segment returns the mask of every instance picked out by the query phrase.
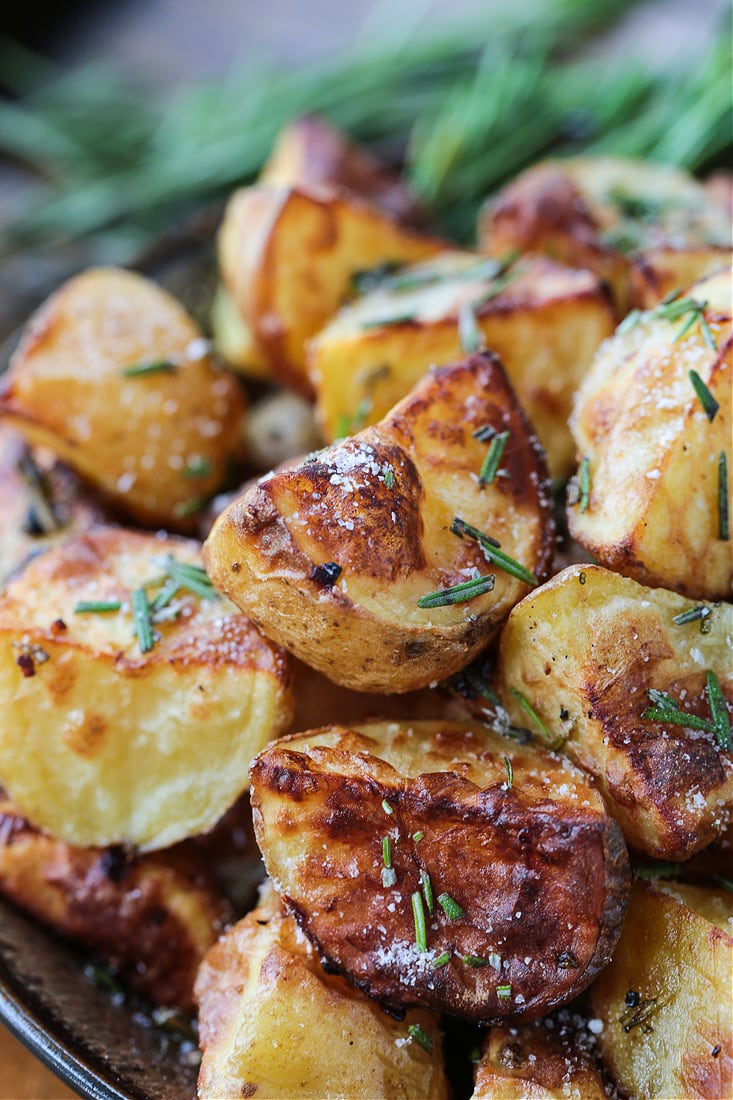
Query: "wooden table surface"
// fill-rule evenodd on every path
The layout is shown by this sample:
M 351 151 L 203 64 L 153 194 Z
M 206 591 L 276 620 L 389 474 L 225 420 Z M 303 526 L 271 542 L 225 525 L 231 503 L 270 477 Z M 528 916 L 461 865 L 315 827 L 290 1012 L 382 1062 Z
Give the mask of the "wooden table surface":
M 5 1028 L 0 1025 L 0 1099 L 5 1100 L 65 1100 L 77 1096 L 29 1053 Z

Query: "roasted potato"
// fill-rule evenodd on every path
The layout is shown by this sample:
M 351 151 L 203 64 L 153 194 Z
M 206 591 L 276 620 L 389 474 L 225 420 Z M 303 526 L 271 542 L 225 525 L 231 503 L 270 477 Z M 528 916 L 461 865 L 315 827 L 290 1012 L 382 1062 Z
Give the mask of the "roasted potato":
M 229 201 L 217 241 L 222 281 L 276 377 L 307 394 L 311 393 L 305 366 L 305 344 L 339 308 L 355 273 L 385 261 L 404 262 L 425 259 L 443 248 L 443 243 L 400 226 L 378 208 L 354 196 L 340 195 L 329 189 L 278 188 L 259 185 L 238 190 Z
M 26 445 L 22 437 L 6 424 L 0 423 L 0 585 L 4 582 L 25 559 L 45 548 L 53 542 L 84 530 L 105 519 L 101 503 L 87 489 L 71 469 L 56 461 L 52 453 L 45 448 L 34 452 Z
M 733 606 L 698 604 L 700 619 L 683 620 L 692 609 L 689 601 L 671 591 L 647 588 L 595 565 L 570 566 L 515 606 L 502 632 L 496 680 L 512 722 L 543 729 L 551 742 L 593 775 L 629 845 L 660 859 L 686 859 L 724 833 L 733 813 L 733 755 L 721 745 L 715 733 L 642 716 L 653 704 L 648 693 L 666 693 L 688 713 L 710 720 L 711 706 L 705 673 L 715 673 L 729 708 L 733 713 Z
M 458 670 L 486 645 L 513 604 L 527 591 L 527 581 L 488 565 L 492 553 L 467 533 L 466 524 L 501 541 L 501 550 L 539 576 L 547 569 L 552 551 L 552 524 L 545 492 L 543 463 L 496 357 L 478 354 L 462 363 L 433 371 L 379 424 L 312 456 L 300 465 L 265 477 L 220 515 L 203 549 L 210 578 L 272 638 L 340 685 L 358 690 L 397 693 L 421 688 Z M 478 476 L 488 448 L 474 433 L 509 433 L 501 462 L 505 474 L 482 487 Z
M 606 1100 L 612 1093 L 599 1068 L 593 1053 L 596 1039 L 594 1029 L 599 1021 L 587 1021 L 564 1012 L 559 1019 L 550 1018 L 518 1027 L 492 1027 L 484 1043 L 480 1059 L 474 1068 L 475 1085 L 472 1100 L 566 1100 L 569 1096 L 586 1100 Z
M 673 1098 L 720 1100 L 730 1097 L 733 1087 L 733 1041 L 731 987 L 733 968 L 733 896 L 701 888 L 669 883 L 648 883 L 637 881 L 634 886 L 623 933 L 611 964 L 601 975 L 591 992 L 593 1012 L 604 1024 L 599 1040 L 600 1053 L 623 1092 L 640 1099 Z
M 570 763 L 539 748 L 517 745 L 478 723 L 420 722 L 358 724 L 352 728 L 334 726 L 281 739 L 256 756 L 251 769 L 253 820 L 269 876 L 322 957 L 366 993 L 395 1011 L 417 1004 L 482 1022 L 532 1019 L 580 993 L 611 957 L 626 906 L 629 877 L 627 856 L 620 831 L 586 777 Z
M 520 402 L 547 453 L 550 474 L 564 476 L 573 470 L 574 446 L 567 425 L 573 392 L 601 342 L 613 332 L 612 312 L 604 290 L 590 273 L 569 270 L 540 257 L 520 260 L 507 267 L 467 252 L 445 252 L 436 259 L 406 268 L 342 310 L 309 344 L 308 368 L 317 397 L 318 418 L 326 439 L 338 438 L 349 426 L 375 423 L 422 378 L 430 366 L 453 362 L 461 356 L 460 309 L 472 307 L 485 345 L 500 356 Z
M 653 307 L 682 287 L 688 286 L 718 271 L 726 264 L 730 267 L 733 257 L 732 251 L 719 248 L 691 248 L 683 250 L 668 247 L 656 249 L 653 253 L 647 253 L 633 259 L 630 264 L 629 275 L 632 299 L 636 306 L 644 310 Z
M 298 118 L 283 128 L 259 177 L 259 183 L 279 187 L 326 188 L 348 192 L 367 200 L 384 213 L 402 224 L 419 227 L 425 220 L 416 197 L 407 184 L 398 174 L 376 158 L 370 151 L 353 143 L 346 135 L 318 116 L 309 115 Z
M 229 463 L 241 455 L 240 427 L 245 399 L 234 377 L 213 365 L 196 324 L 168 293 L 140 275 L 117 268 L 89 270 L 65 283 L 30 320 L 0 391 L 0 416 L 7 416 L 32 443 L 46 445 L 138 523 L 186 530 L 192 516 L 221 485 Z
M 243 434 L 248 458 L 256 469 L 269 471 L 286 461 L 316 449 L 322 442 L 314 424 L 312 406 L 306 399 L 290 391 L 283 390 L 265 396 L 249 408 L 243 424 Z
M 326 1097 L 373 1098 L 447 1100 L 450 1091 L 443 1068 L 438 1017 L 428 1012 L 412 1012 L 404 1022 L 395 1021 L 341 978 L 323 970 L 314 951 L 292 917 L 283 913 L 271 889 L 259 907 L 233 928 L 207 953 L 195 987 L 199 1003 L 200 1038 L 203 1054 L 198 1084 L 199 1100 L 232 1100 L 244 1097 L 322 1100 Z
M 122 980 L 157 1005 L 193 1010 L 193 982 L 205 951 L 215 942 L 231 915 L 229 906 L 212 878 L 200 853 L 188 841 L 160 853 L 138 855 L 123 848 L 77 848 L 35 830 L 0 790 L 0 892 L 56 932 L 98 954 L 119 971 Z
M 585 495 L 580 477 L 567 514 L 570 533 L 602 564 L 644 583 L 671 588 L 693 598 L 717 600 L 731 595 L 733 568 L 728 517 L 733 511 L 733 465 L 731 461 L 731 364 L 733 357 L 730 272 L 724 271 L 694 286 L 688 294 L 653 311 L 632 316 L 600 350 L 577 391 L 571 425 L 586 479 Z
M 511 249 L 548 252 L 555 259 L 574 267 L 587 268 L 609 282 L 621 315 L 634 303 L 635 280 L 630 278 L 630 267 L 636 263 L 646 271 L 645 282 L 659 281 L 673 290 L 704 276 L 715 263 L 715 254 L 723 264 L 730 247 L 730 213 L 705 188 L 684 171 L 667 165 L 610 157 L 580 157 L 542 162 L 528 169 L 486 204 L 479 219 L 479 242 L 483 250 L 499 257 Z M 680 265 L 675 278 L 676 258 Z
M 196 544 L 122 530 L 101 529 L 70 540 L 33 559 L 0 594 L 0 780 L 25 817 L 58 838 L 77 845 L 133 844 L 143 849 L 161 848 L 211 827 L 245 788 L 250 757 L 289 721 L 290 706 L 287 656 L 259 635 L 253 624 L 213 591 L 200 567 Z

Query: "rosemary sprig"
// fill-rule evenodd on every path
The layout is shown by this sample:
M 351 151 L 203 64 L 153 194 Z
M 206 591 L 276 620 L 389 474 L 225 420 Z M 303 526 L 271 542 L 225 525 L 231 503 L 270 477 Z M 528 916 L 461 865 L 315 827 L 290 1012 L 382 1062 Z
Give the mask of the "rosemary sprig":
M 562 739 L 555 738 L 534 708 L 523 694 L 515 688 L 511 687 L 509 689 L 511 696 L 516 699 L 522 710 L 528 715 L 538 728 L 545 740 L 551 748 L 556 748 Z
M 74 608 L 74 614 L 101 613 L 111 613 L 122 609 L 122 602 L 117 600 L 104 601 L 101 600 L 97 601 L 78 601 Z
M 492 573 L 484 576 L 479 576 L 465 582 L 435 591 L 419 598 L 416 605 L 421 608 L 436 608 L 451 605 L 469 600 L 493 590 L 496 579 Z
M 727 458 L 725 452 L 720 452 L 718 460 L 718 507 L 719 527 L 718 538 L 725 541 L 729 540 L 728 487 L 728 481 Z
M 443 893 L 437 897 L 437 901 L 450 921 L 454 921 L 460 919 L 465 916 L 465 912 L 461 906 L 447 893 Z
M 672 622 L 678 626 L 699 620 L 703 622 L 711 615 L 711 609 L 705 605 L 697 605 L 673 617 Z
M 726 703 L 718 678 L 713 670 L 706 670 L 706 691 L 711 714 L 711 719 L 706 719 L 682 709 L 679 703 L 667 693 L 656 689 L 648 689 L 647 694 L 652 705 L 644 710 L 641 716 L 644 720 L 680 726 L 714 734 L 720 748 L 726 751 L 731 751 L 731 726 Z
M 419 876 L 421 888 L 428 914 L 432 916 L 434 912 L 434 896 L 430 876 L 428 872 L 421 868 Z
M 581 461 L 579 471 L 579 508 L 581 513 L 587 511 L 590 501 L 591 489 L 590 466 L 590 460 L 586 455 Z
M 719 404 L 697 371 L 691 370 L 688 372 L 690 381 L 709 421 L 712 423 L 719 409 Z
M 163 566 L 167 577 L 181 588 L 185 589 L 205 600 L 219 599 L 218 594 L 205 571 L 202 567 L 179 561 L 169 555 L 164 559 Z
M 425 914 L 422 895 L 417 891 L 412 894 L 412 908 L 414 921 L 415 935 L 415 941 L 418 952 L 422 954 L 427 953 L 427 934 Z
M 432 1054 L 433 1048 L 433 1039 L 424 1030 L 419 1024 L 411 1024 L 408 1028 L 408 1035 L 422 1046 L 426 1050 L 428 1054 Z
M 478 542 L 488 561 L 507 574 L 529 585 L 537 585 L 537 578 L 532 572 L 501 550 L 497 541 L 466 522 L 459 517 L 454 517 L 450 530 L 460 538 L 465 536 Z
M 482 486 L 493 483 L 498 471 L 499 466 L 508 440 L 510 436 L 510 432 L 508 430 L 494 436 L 491 440 L 488 450 L 479 474 L 479 485 Z
M 140 649 L 143 654 L 151 651 L 155 643 L 155 635 L 151 619 L 150 608 L 145 590 L 141 588 L 133 591 L 131 599 L 134 625 Z
M 131 377 L 144 376 L 162 373 L 176 373 L 178 369 L 176 364 L 168 360 L 155 360 L 157 361 L 144 362 L 123 367 L 120 372 L 125 377 Z
M 465 302 L 459 309 L 458 323 L 459 337 L 461 348 L 467 355 L 480 351 L 485 345 L 484 337 L 478 325 L 473 305 Z
M 635 874 L 643 879 L 652 880 L 672 878 L 678 877 L 683 869 L 683 865 L 680 863 L 661 861 L 656 861 L 652 862 L 635 864 L 633 868 Z

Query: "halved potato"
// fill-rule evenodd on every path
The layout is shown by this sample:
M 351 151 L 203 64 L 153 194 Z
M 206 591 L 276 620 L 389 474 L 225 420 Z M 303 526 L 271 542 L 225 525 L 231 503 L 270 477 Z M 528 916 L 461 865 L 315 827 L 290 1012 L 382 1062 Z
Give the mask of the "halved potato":
M 605 1025 L 599 1039 L 600 1054 L 624 1093 L 645 1100 L 662 1097 L 683 1097 L 687 1100 L 721 1100 L 730 1096 L 733 1088 L 733 1040 L 731 986 L 733 967 L 733 896 L 679 883 L 652 884 L 636 881 L 622 936 L 612 961 L 592 989 L 592 1008 Z
M 296 119 L 280 131 L 274 147 L 259 177 L 259 183 L 279 187 L 327 188 L 350 192 L 365 199 L 401 224 L 418 226 L 425 220 L 416 197 L 405 180 L 365 148 L 354 143 L 324 119 L 314 115 L 307 115 Z
M 308 394 L 310 389 L 305 367 L 305 343 L 331 317 L 349 291 L 353 274 L 383 262 L 404 262 L 424 259 L 443 248 L 443 243 L 400 226 L 378 208 L 352 195 L 337 194 L 331 189 L 276 188 L 261 185 L 237 190 L 228 203 L 218 240 L 219 259 L 223 283 L 278 379 Z
M 541 257 L 516 261 L 507 267 L 470 252 L 443 252 L 435 259 L 406 268 L 342 310 L 309 344 L 308 365 L 310 378 L 317 395 L 318 416 L 326 439 L 344 435 L 344 426 L 374 424 L 423 377 L 430 366 L 453 362 L 461 356 L 460 308 L 471 307 L 487 347 L 499 355 L 521 403 L 547 453 L 551 475 L 565 476 L 573 469 L 574 447 L 567 425 L 573 392 L 602 341 L 613 333 L 613 312 L 602 286 L 589 272 L 570 270 Z
M 292 917 L 284 913 L 270 887 L 259 907 L 222 937 L 203 962 L 195 988 L 199 1002 L 200 1041 L 203 1052 L 197 1094 L 200 1100 L 238 1100 L 242 1097 L 321 1100 L 325 1097 L 348 1097 L 352 1100 L 373 1100 L 383 1096 L 396 1100 L 446 1100 L 451 1095 L 443 1067 L 439 1018 L 428 1012 L 412 1012 L 404 1022 L 396 1022 L 341 978 L 323 970 L 314 951 Z
M 565 1100 L 571 1096 L 588 1100 L 607 1100 L 610 1094 L 593 1054 L 596 1035 L 584 1026 L 587 1022 L 576 1016 L 566 1021 L 552 1018 L 517 1027 L 492 1027 L 483 1046 L 481 1057 L 474 1070 L 475 1085 L 472 1100 Z
M 203 550 L 212 581 L 253 619 L 261 629 L 304 661 L 343 686 L 365 691 L 400 692 L 421 688 L 465 666 L 486 645 L 511 607 L 527 589 L 527 582 L 490 564 L 491 554 L 469 536 L 457 537 L 455 516 L 501 542 L 501 551 L 540 576 L 550 563 L 553 538 L 541 457 L 497 359 L 479 354 L 462 363 L 434 371 L 379 424 L 314 455 L 301 464 L 266 476 L 219 516 Z M 509 432 L 501 461 L 502 475 L 482 487 L 478 477 L 489 445 L 474 436 Z
M 157 1006 L 176 1006 L 188 1012 L 193 1008 L 193 984 L 204 953 L 215 942 L 231 915 L 230 908 L 211 876 L 203 857 L 188 841 L 156 854 L 138 855 L 124 848 L 79 848 L 51 837 L 36 830 L 0 791 L 0 893 L 58 933 L 100 955 L 119 972 L 124 983 L 142 993 Z
M 31 451 L 21 436 L 6 424 L 0 422 L 0 585 L 4 582 L 25 559 L 54 542 L 87 529 L 95 523 L 103 522 L 105 515 L 100 503 L 71 469 L 56 461 L 52 453 L 45 449 Z
M 582 772 L 553 754 L 531 746 L 519 746 L 478 723 L 416 721 L 359 724 L 351 728 L 335 726 L 280 739 L 255 757 L 251 771 L 253 817 L 257 838 L 274 885 L 322 956 L 357 986 L 394 1011 L 418 1004 L 482 1022 L 534 1018 L 579 994 L 611 957 L 626 906 L 629 878 L 628 861 L 620 830 Z
M 731 596 L 733 569 L 728 517 L 733 513 L 733 464 L 731 460 L 731 366 L 733 355 L 730 272 L 723 271 L 693 286 L 683 297 L 649 312 L 633 316 L 601 348 L 577 392 L 570 425 L 590 483 L 585 496 L 579 491 L 568 510 L 569 532 L 602 564 L 646 584 L 669 587 L 693 598 L 718 599 Z M 692 382 L 707 388 L 712 400 L 707 411 Z
M 240 424 L 245 403 L 236 378 L 213 365 L 199 329 L 181 306 L 167 292 L 136 273 L 113 268 L 91 269 L 67 282 L 32 317 L 0 390 L 0 416 L 7 416 L 32 443 L 46 445 L 138 523 L 188 529 L 192 517 L 223 482 L 229 462 L 241 456 Z
M 208 585 L 195 544 L 121 530 L 101 529 L 70 540 L 33 559 L 0 596 L 0 780 L 22 813 L 37 826 L 75 845 L 106 845 L 128 842 L 145 849 L 161 848 L 211 827 L 247 786 L 247 767 L 254 752 L 286 726 L 290 710 L 287 658 Z M 79 610 L 87 602 L 111 605 L 110 610 Z M 148 614 L 152 636 L 145 637 Z
M 515 606 L 502 632 L 497 680 L 505 706 L 513 722 L 537 729 L 537 720 L 526 713 L 528 703 L 554 743 L 562 743 L 562 751 L 592 774 L 631 846 L 661 859 L 685 859 L 723 835 L 733 812 L 733 757 L 711 732 L 641 717 L 652 704 L 648 691 L 668 693 L 685 711 L 710 721 L 711 713 L 705 674 L 712 669 L 733 714 L 733 606 L 698 604 L 702 618 L 679 624 L 674 620 L 695 609 L 687 599 L 664 589 L 650 589 L 595 565 L 575 565 L 565 570 Z
M 730 216 L 725 207 L 685 171 L 671 166 L 616 157 L 581 157 L 544 161 L 523 172 L 485 206 L 479 220 L 480 248 L 499 257 L 509 250 L 542 251 L 574 267 L 586 267 L 609 282 L 621 315 L 633 304 L 634 280 L 630 280 L 630 265 L 639 262 L 655 273 L 658 263 L 673 290 L 705 275 L 717 250 L 722 263 L 730 246 Z

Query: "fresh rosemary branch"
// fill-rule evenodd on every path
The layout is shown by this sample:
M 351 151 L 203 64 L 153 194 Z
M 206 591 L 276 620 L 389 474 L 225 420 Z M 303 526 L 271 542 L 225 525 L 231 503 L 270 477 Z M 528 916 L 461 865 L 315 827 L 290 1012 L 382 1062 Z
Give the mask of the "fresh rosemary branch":
M 710 56 L 660 72 L 623 60 L 603 66 L 571 58 L 589 37 L 620 20 L 634 0 L 529 0 L 494 11 L 489 28 L 485 12 L 436 24 L 413 36 L 358 37 L 354 49 L 309 67 L 289 69 L 254 63 L 217 79 L 185 86 L 167 98 L 93 65 L 67 74 L 6 44 L 0 44 L 0 79 L 19 98 L 0 103 L 0 152 L 28 166 L 42 182 L 9 215 L 0 252 L 5 253 L 54 240 L 91 237 L 87 257 L 122 262 L 182 215 L 222 197 L 234 186 L 256 177 L 281 126 L 304 112 L 318 112 L 357 139 L 397 160 L 407 144 L 408 171 L 415 187 L 445 230 L 464 240 L 471 236 L 479 202 L 507 178 L 549 151 L 569 152 L 580 149 L 653 157 L 693 169 L 724 159 L 730 147 L 728 35 L 722 27 Z

